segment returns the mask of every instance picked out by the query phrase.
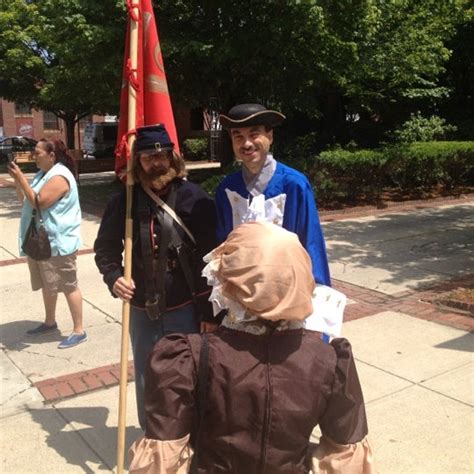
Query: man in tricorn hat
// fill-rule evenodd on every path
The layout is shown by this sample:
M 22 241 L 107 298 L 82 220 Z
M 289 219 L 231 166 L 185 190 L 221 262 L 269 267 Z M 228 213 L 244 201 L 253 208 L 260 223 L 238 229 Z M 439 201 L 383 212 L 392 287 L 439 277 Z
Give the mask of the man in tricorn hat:
M 232 229 L 244 222 L 256 220 L 271 221 L 298 235 L 300 241 L 311 257 L 315 282 L 330 286 L 330 278 L 324 239 L 320 225 L 318 213 L 312 188 L 307 178 L 300 172 L 275 160 L 270 152 L 270 148 L 273 141 L 273 128 L 281 124 L 286 117 L 278 111 L 270 110 L 259 104 L 241 104 L 235 106 L 226 114 L 220 114 L 220 122 L 230 135 L 236 160 L 242 163 L 242 169 L 226 177 L 219 186 L 216 192 L 216 202 L 218 218 L 217 235 L 218 241 L 223 242 Z
M 200 274 L 203 266 L 202 257 L 216 246 L 215 232 L 216 222 L 214 202 L 199 186 L 183 179 L 186 175 L 184 161 L 174 150 L 174 146 L 164 126 L 160 124 L 137 129 L 137 136 L 134 145 L 134 159 L 133 173 L 134 181 L 132 214 L 133 224 L 132 280 L 129 284 L 123 277 L 122 255 L 124 248 L 126 197 L 125 190 L 112 197 L 106 208 L 94 246 L 96 263 L 103 278 L 113 296 L 131 302 L 130 332 L 134 361 L 137 404 L 140 426 L 145 429 L 145 416 L 143 402 L 145 365 L 149 354 L 158 340 L 169 333 L 196 333 L 203 326 L 209 330 L 215 322 L 212 313 L 212 307 L 208 300 L 210 290 L 205 280 Z

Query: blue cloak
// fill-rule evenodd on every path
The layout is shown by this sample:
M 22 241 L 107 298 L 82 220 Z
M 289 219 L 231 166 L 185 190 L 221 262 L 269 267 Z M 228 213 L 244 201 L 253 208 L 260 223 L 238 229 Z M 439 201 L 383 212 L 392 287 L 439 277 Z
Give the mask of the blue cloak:
M 313 274 L 316 282 L 330 287 L 330 277 L 325 244 L 314 196 L 310 183 L 304 175 L 296 170 L 277 161 L 277 167 L 264 192 L 266 200 L 284 194 L 286 195 L 283 220 L 283 227 L 288 230 L 297 234 L 300 241 L 311 257 Z M 239 194 L 244 198 L 250 197 L 241 170 L 226 177 L 219 185 L 216 192 L 216 202 L 218 222 L 217 227 L 217 239 L 219 243 L 223 242 L 233 229 L 232 207 L 225 191 L 226 188 Z

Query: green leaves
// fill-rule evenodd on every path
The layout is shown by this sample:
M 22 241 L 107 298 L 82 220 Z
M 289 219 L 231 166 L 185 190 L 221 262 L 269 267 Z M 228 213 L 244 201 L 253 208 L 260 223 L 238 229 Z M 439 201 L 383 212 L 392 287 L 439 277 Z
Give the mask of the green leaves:
M 423 117 L 418 110 L 417 114 L 411 114 L 410 119 L 403 123 L 398 129 L 393 132 L 393 136 L 395 140 L 402 143 L 425 142 L 436 140 L 441 140 L 446 138 L 446 134 L 456 131 L 456 127 L 448 124 L 446 120 L 438 116 Z
M 384 115 L 387 108 L 399 103 L 404 108 L 411 101 L 443 99 L 448 90 L 439 86 L 438 79 L 451 52 L 445 44 L 453 33 L 461 10 L 459 2 L 435 2 L 431 0 L 362 0 L 355 2 L 340 0 L 285 1 L 273 0 L 249 0 L 245 2 L 230 0 L 225 2 L 189 0 L 185 2 L 162 0 L 157 7 L 157 18 L 163 40 L 166 65 L 173 100 L 180 104 L 206 106 L 209 97 L 219 96 L 223 109 L 238 101 L 260 100 L 268 105 L 279 106 L 290 116 L 302 114 L 310 118 L 321 117 L 329 135 L 337 135 L 345 121 L 346 110 L 373 115 Z M 339 110 L 333 109 L 335 100 L 340 105 Z
M 279 108 L 289 117 L 287 129 L 295 136 L 317 130 L 321 145 L 358 139 L 354 131 L 358 127 L 347 117 L 358 115 L 376 144 L 375 128 L 379 137 L 406 120 L 410 113 L 418 110 L 439 109 L 449 94 L 456 99 L 449 112 L 459 114 L 466 96 L 471 97 L 472 83 L 471 48 L 473 13 L 466 0 L 435 1 L 431 0 L 225 0 L 161 0 L 154 5 L 173 104 L 189 107 L 206 107 L 210 97 L 218 97 L 221 108 L 226 109 L 237 102 L 260 101 L 268 106 Z M 116 112 L 118 107 L 126 17 L 124 0 L 43 0 L 39 1 L 3 0 L 4 7 L 0 14 L 0 86 L 4 97 L 32 104 L 62 114 Z
M 5 7 L 0 16 L 0 85 L 3 97 L 50 111 L 67 120 L 68 130 L 80 116 L 92 113 L 117 113 L 119 99 L 126 17 L 123 3 L 115 0 L 102 0 L 98 2 L 90 0 L 43 0 L 39 2 L 27 2 L 16 0 L 4 0 Z

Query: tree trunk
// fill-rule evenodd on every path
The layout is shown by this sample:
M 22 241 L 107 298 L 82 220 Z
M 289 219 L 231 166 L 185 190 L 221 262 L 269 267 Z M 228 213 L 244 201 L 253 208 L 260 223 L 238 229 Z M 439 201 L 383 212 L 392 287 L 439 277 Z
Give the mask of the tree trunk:
M 76 114 L 74 113 L 66 113 L 63 119 L 65 123 L 66 129 L 66 145 L 68 149 L 75 149 L 75 134 Z

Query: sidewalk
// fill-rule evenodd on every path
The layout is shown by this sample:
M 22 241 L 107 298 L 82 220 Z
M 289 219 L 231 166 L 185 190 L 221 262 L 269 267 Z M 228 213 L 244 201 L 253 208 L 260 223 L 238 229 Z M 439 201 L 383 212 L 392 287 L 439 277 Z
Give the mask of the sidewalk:
M 461 203 L 421 209 L 390 211 L 382 215 L 335 220 L 324 224 L 334 286 L 347 294 L 350 300 L 345 314 L 344 335 L 352 341 L 366 401 L 370 433 L 380 473 L 461 473 L 474 471 L 474 396 L 473 317 L 442 310 L 424 300 L 431 288 L 444 288 L 457 279 L 474 283 L 472 261 L 474 203 L 468 200 Z M 94 264 L 92 248 L 99 222 L 97 215 L 84 211 L 82 231 L 84 243 L 78 258 L 79 280 L 84 299 L 84 313 L 89 342 L 63 352 L 57 349 L 59 335 L 28 338 L 23 333 L 43 318 L 41 296 L 30 289 L 26 262 L 18 258 L 17 239 L 19 211 L 14 189 L 8 186 L 8 175 L 0 175 L 0 294 L 3 303 L 0 315 L 0 369 L 2 373 L 0 447 L 2 454 L 2 473 L 32 472 L 39 473 L 99 472 L 115 470 L 118 399 L 117 364 L 119 359 L 121 304 L 110 296 Z M 128 389 L 127 444 L 140 434 L 135 412 L 134 386 L 132 381 Z M 72 324 L 64 297 L 58 299 L 58 321 L 63 337 L 69 333 Z

